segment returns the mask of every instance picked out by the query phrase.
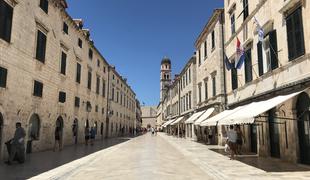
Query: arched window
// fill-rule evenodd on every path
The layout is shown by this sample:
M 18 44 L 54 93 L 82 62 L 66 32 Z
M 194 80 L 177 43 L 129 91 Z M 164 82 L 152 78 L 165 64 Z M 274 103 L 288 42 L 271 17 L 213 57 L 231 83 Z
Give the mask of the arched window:
M 28 135 L 29 139 L 34 140 L 39 140 L 40 130 L 40 120 L 38 115 L 37 114 L 33 114 L 30 119 L 29 124 L 29 131 Z

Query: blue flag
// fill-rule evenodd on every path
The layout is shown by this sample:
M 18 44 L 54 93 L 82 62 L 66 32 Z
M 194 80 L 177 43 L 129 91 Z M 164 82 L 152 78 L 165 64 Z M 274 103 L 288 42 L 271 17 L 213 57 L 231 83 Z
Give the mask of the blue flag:
M 232 68 L 232 64 L 229 60 L 225 52 L 225 57 L 224 58 L 226 59 L 224 59 L 226 67 L 226 68 L 229 72 Z

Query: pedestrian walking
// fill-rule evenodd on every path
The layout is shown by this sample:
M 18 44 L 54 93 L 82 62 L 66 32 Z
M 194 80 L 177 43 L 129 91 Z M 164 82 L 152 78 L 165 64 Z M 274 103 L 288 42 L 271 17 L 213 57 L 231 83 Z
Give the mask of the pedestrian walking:
M 85 137 L 85 144 L 87 147 L 88 143 L 90 136 L 90 131 L 88 126 L 86 126 L 84 131 Z
M 212 144 L 213 134 L 212 130 L 209 126 L 208 133 L 208 144 L 212 145 L 210 144 Z
M 73 134 L 74 142 L 76 145 L 78 142 L 78 135 L 77 137 L 78 131 L 78 126 L 77 122 L 74 122 L 72 126 L 72 130 Z
M 9 146 L 11 147 L 8 147 L 9 153 L 9 157 L 8 161 L 5 162 L 9 165 L 11 165 L 12 164 L 13 160 L 17 159 L 20 163 L 24 163 L 25 159 L 25 152 L 24 143 L 24 139 L 26 135 L 25 130 L 21 127 L 21 123 L 19 122 L 16 123 L 16 128 L 13 139 L 7 142 L 7 146 Z
M 91 127 L 90 134 L 90 142 L 93 147 L 94 143 L 96 132 L 94 127 Z
M 241 130 L 240 125 L 237 125 L 236 128 L 237 138 L 236 145 L 237 143 L 236 153 L 240 155 L 241 154 L 243 142 L 244 136 Z
M 154 134 L 154 128 L 152 126 L 151 131 L 153 137 Z
M 231 159 L 233 160 L 236 153 L 236 148 L 237 134 L 235 130 L 234 131 L 234 126 L 232 125 L 230 125 L 229 130 L 227 133 L 227 138 L 228 144 L 230 148 Z
M 55 134 L 54 148 L 53 150 L 55 153 L 57 145 L 58 145 L 58 148 L 60 152 L 62 149 L 62 137 L 61 139 L 62 135 L 61 128 L 62 127 L 56 126 L 54 136 Z

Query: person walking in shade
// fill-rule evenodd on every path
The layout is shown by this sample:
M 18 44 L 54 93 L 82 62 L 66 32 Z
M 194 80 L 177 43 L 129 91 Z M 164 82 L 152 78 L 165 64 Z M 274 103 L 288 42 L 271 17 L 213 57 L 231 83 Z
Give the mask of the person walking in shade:
M 95 136 L 96 134 L 95 127 L 91 127 L 90 134 L 90 142 L 93 147 L 94 144 Z
M 234 157 L 236 153 L 236 148 L 237 134 L 235 130 L 234 131 L 234 126 L 232 125 L 230 125 L 229 130 L 227 133 L 227 139 L 230 150 L 231 156 L 230 160 L 231 158 L 232 160 L 236 157 Z
M 8 143 L 11 145 L 9 155 L 9 159 L 5 162 L 9 165 L 11 165 L 16 156 L 17 156 L 18 161 L 21 163 L 23 163 L 25 159 L 24 155 L 25 151 L 24 144 L 24 139 L 26 135 L 25 130 L 21 127 L 21 123 L 19 122 L 16 123 L 16 128 L 13 139 L 11 139 Z
M 240 125 L 237 125 L 236 128 L 237 137 L 236 146 L 237 146 L 236 149 L 236 154 L 239 154 L 240 156 L 241 152 L 243 143 L 244 136 L 240 128 Z
M 62 134 L 61 127 L 57 126 L 56 126 L 54 135 L 55 135 L 54 149 L 53 150 L 55 153 L 57 145 L 58 143 L 58 148 L 60 152 L 62 149 Z
M 90 136 L 90 131 L 88 126 L 86 126 L 84 131 L 85 137 L 85 144 L 87 147 L 88 143 Z

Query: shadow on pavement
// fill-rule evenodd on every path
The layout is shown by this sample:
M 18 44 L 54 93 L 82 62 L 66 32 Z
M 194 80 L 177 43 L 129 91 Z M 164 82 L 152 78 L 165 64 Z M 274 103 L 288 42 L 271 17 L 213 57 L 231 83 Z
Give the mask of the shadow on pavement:
M 273 158 L 263 157 L 259 157 L 255 154 L 247 153 L 249 154 L 237 155 L 236 160 L 246 164 L 253 167 L 258 168 L 267 172 L 285 172 L 310 171 L 310 167 L 309 167 L 302 165 L 285 162 L 279 159 Z M 230 155 L 223 150 L 225 149 L 209 149 L 211 150 L 226 156 Z
M 27 154 L 26 158 L 26 162 L 23 164 L 14 163 L 13 165 L 9 166 L 1 162 L 0 167 L 0 179 L 26 179 L 37 175 L 55 168 L 68 163 L 86 156 L 93 153 L 130 140 L 130 138 L 113 138 L 111 139 L 99 140 L 95 142 L 94 146 L 89 146 L 91 145 L 86 146 L 83 144 L 68 146 L 64 147 L 64 149 L 60 152 L 47 151 L 30 154 Z

